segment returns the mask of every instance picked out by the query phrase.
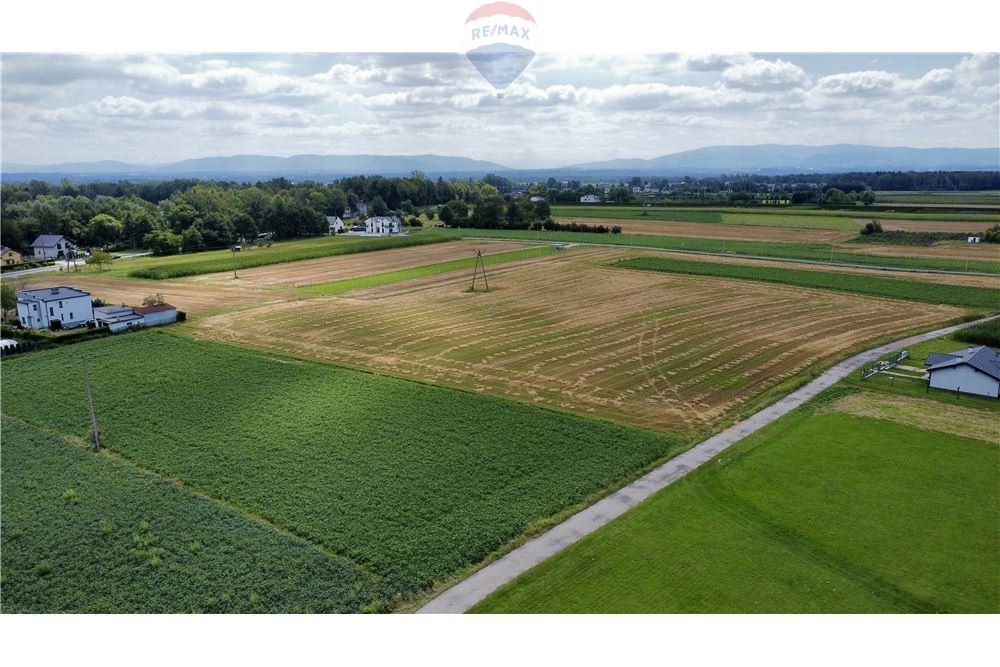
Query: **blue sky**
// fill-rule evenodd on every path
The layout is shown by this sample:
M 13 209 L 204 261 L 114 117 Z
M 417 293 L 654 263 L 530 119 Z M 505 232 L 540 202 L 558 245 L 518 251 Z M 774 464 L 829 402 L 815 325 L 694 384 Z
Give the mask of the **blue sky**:
M 1000 133 L 998 54 L 733 54 L 562 55 L 541 53 L 505 91 L 495 91 L 461 54 L 254 54 L 132 55 L 4 54 L 2 78 L 3 161 L 34 164 L 114 159 L 138 163 L 163 163 L 194 157 L 251 153 L 287 156 L 300 153 L 451 154 L 496 161 L 514 167 L 544 167 L 620 157 L 651 157 L 707 145 L 770 143 L 865 143 L 879 145 L 995 147 Z

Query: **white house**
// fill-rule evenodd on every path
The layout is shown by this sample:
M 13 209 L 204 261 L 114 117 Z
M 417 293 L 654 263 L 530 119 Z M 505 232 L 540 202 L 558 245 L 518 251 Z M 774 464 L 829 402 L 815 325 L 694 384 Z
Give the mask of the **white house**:
M 142 316 L 144 320 L 143 326 L 149 327 L 170 324 L 176 322 L 178 318 L 178 312 L 175 306 L 165 303 L 156 305 L 138 307 L 134 309 L 136 313 Z
M 119 306 L 105 306 L 93 308 L 94 318 L 98 326 L 109 328 L 111 332 L 116 333 L 127 329 L 140 327 L 144 326 L 144 317 L 133 308 L 123 305 Z
M 545 201 L 545 197 L 539 196 L 531 196 L 529 200 L 530 202 L 535 203 L 543 201 Z
M 90 293 L 65 286 L 27 290 L 16 292 L 18 318 L 23 327 L 39 329 L 60 328 L 71 328 L 84 325 L 94 319 L 94 315 Z
M 338 216 L 326 216 L 328 224 L 329 234 L 332 235 L 343 233 L 346 229 L 344 221 Z
M 927 359 L 930 387 L 964 393 L 996 398 L 1000 397 L 1000 353 L 986 346 L 977 346 L 947 354 L 933 353 L 928 355 Z
M 60 235 L 39 235 L 31 245 L 33 250 L 35 260 L 56 259 L 64 259 L 74 256 L 76 252 L 76 244 L 64 236 Z
M 388 235 L 401 233 L 401 222 L 399 218 L 395 216 L 375 216 L 365 219 L 365 233 L 371 235 Z
M 597 195 L 589 194 L 588 195 L 584 195 L 579 198 L 580 203 L 599 203 L 600 199 Z

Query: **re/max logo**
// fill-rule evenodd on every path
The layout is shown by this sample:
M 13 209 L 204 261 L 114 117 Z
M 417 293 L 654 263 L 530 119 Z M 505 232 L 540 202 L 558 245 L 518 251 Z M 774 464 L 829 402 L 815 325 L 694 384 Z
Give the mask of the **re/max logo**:
M 507 36 L 516 37 L 526 40 L 530 40 L 529 29 L 507 24 L 494 24 L 478 28 L 473 28 L 471 38 L 474 40 L 500 36 Z

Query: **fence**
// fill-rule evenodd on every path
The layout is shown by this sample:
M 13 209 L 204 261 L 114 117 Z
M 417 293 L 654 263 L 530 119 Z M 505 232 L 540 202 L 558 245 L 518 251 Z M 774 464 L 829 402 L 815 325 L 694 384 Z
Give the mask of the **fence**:
M 898 364 L 909 356 L 908 350 L 904 349 L 891 355 L 888 359 L 881 360 L 870 366 L 861 368 L 861 380 L 865 380 L 876 374 L 890 369 Z

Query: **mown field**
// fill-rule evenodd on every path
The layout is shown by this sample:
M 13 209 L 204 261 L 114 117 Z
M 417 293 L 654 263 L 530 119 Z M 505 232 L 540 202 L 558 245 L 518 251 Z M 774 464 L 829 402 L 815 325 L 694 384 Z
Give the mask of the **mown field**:
M 939 304 L 948 304 L 989 310 L 1000 308 L 1000 289 L 928 283 L 900 278 L 889 278 L 845 273 L 821 272 L 770 267 L 763 267 L 713 262 L 700 262 L 661 257 L 639 257 L 618 262 L 619 267 L 640 270 L 763 281 L 797 286 L 837 290 L 869 295 Z
M 614 521 L 511 582 L 474 608 L 479 613 L 830 613 L 915 612 L 1000 613 L 1000 458 L 997 444 L 914 425 L 849 413 L 830 400 L 799 409 L 749 438 Z M 861 404 L 879 400 L 879 394 L 868 393 Z
M 478 261 L 476 256 L 407 268 L 388 272 L 324 283 L 312 284 L 301 288 L 306 293 L 328 295 L 339 294 L 354 290 L 376 287 L 423 278 L 460 270 L 467 270 L 471 273 Z M 540 257 L 557 252 L 548 246 L 536 246 L 528 248 L 483 255 L 483 265 L 489 266 Z M 480 272 L 477 287 L 481 286 L 483 279 Z
M 989 257 L 991 261 L 927 257 L 917 257 L 905 255 L 881 255 L 873 253 L 851 252 L 830 244 L 761 242 L 756 241 L 632 234 L 599 234 L 579 232 L 553 232 L 487 229 L 463 229 L 458 232 L 465 238 L 507 239 L 596 244 L 700 252 L 737 254 L 788 259 L 800 259 L 823 262 L 835 262 L 877 267 L 881 266 L 920 269 L 1000 273 L 1000 262 L 995 259 L 996 251 L 982 243 L 983 249 L 975 252 L 978 257 Z
M 733 224 L 808 225 L 835 225 L 834 219 L 878 218 L 883 219 L 906 219 L 932 221 L 957 221 L 984 222 L 988 225 L 1000 222 L 1000 214 L 988 210 L 957 213 L 945 212 L 907 212 L 868 208 L 861 206 L 842 210 L 826 209 L 804 206 L 777 208 L 747 208 L 720 206 L 690 207 L 658 206 L 566 205 L 554 205 L 552 209 L 552 216 L 587 217 L 645 218 L 700 222 L 728 222 Z M 757 220 L 758 222 L 744 222 L 740 220 Z M 721 219 L 715 219 L 714 215 L 722 215 Z M 846 226 L 833 228 L 850 229 Z M 694 217 L 672 217 L 690 215 Z M 727 213 L 736 217 L 726 217 Z
M 4 613 L 76 612 L 81 613 L 298 613 L 379 611 L 390 608 L 391 600 L 378 577 L 345 558 L 327 553 L 310 543 L 187 490 L 168 480 L 146 473 L 108 453 L 95 454 L 76 439 L 67 440 L 4 414 L 2 423 L 3 453 L 2 515 L 2 602 L 0 608 Z
M 238 525 L 183 529 L 185 517 L 196 520 L 193 510 L 178 509 L 175 519 L 156 506 L 148 487 L 176 503 L 190 502 L 173 481 L 222 501 L 245 516 L 258 517 L 349 561 L 319 582 L 315 599 L 293 591 L 298 571 L 273 585 L 284 607 L 319 605 L 327 589 L 351 590 L 333 604 L 360 607 L 389 598 L 391 605 L 474 564 L 531 528 L 681 447 L 676 438 L 526 406 L 504 400 L 191 339 L 164 331 L 143 331 L 4 360 L 2 402 L 4 424 L 14 419 L 32 428 L 79 438 L 87 432 L 87 411 L 79 368 L 80 354 L 87 357 L 103 444 L 113 453 L 167 481 L 126 481 L 111 509 L 97 493 L 122 468 L 75 472 L 73 461 L 85 454 L 72 450 L 60 460 L 32 462 L 32 438 L 4 440 L 4 573 L 10 557 L 18 576 L 47 558 L 54 572 L 78 573 L 52 580 L 52 598 L 34 601 L 35 585 L 4 587 L 4 605 L 74 611 L 74 588 L 83 564 L 102 557 L 88 550 L 101 543 L 100 521 L 107 518 L 119 540 L 133 540 L 161 562 L 157 577 L 146 577 L 147 563 L 135 561 L 136 578 L 108 584 L 107 596 L 118 595 L 119 586 L 136 584 L 133 609 L 157 610 L 176 578 L 181 591 L 197 588 L 169 563 L 186 563 L 181 544 L 196 541 L 212 549 L 212 531 L 233 532 L 224 538 L 237 545 L 257 539 Z M 232 554 L 231 578 L 271 562 L 249 545 L 245 555 Z M 42 541 L 25 544 L 23 557 L 5 547 L 12 525 Z M 65 514 L 51 527 L 52 514 L 65 511 L 63 494 L 69 487 L 80 497 L 80 514 Z M 56 544 L 63 532 L 79 535 L 80 550 Z M 151 554 L 147 531 L 161 536 L 166 553 Z M 146 585 L 168 588 L 141 607 Z M 273 538 L 273 555 L 292 549 Z M 182 606 L 197 606 L 199 597 L 181 596 Z M 40 496 L 46 499 L 34 517 L 29 512 Z M 377 579 L 361 578 L 360 568 L 373 572 Z M 98 468 L 108 461 L 88 454 Z M 22 462 L 8 469 L 8 458 Z
M 323 297 L 268 305 L 225 315 L 200 318 L 190 326 L 194 336 L 331 361 L 609 419 L 637 426 L 691 433 L 748 410 L 768 395 L 774 396 L 801 379 L 802 374 L 853 347 L 908 330 L 958 318 L 966 311 L 952 306 L 880 299 L 834 291 L 703 276 L 620 270 L 611 263 L 632 256 L 616 249 L 571 249 L 529 261 L 491 267 L 489 293 L 468 293 L 470 273 L 461 271 Z
M 112 271 L 129 277 L 159 280 L 188 276 L 229 271 L 249 268 L 316 258 L 374 251 L 436 243 L 451 240 L 457 236 L 446 231 L 434 230 L 400 237 L 354 237 L 346 236 L 322 237 L 277 243 L 270 247 L 249 247 L 235 255 L 228 250 L 222 250 L 162 257 L 147 257 L 123 260 L 119 266 L 112 265 Z
M 793 227 L 858 232 L 858 225 L 845 217 L 817 215 L 795 215 L 790 212 L 759 213 L 742 211 L 701 209 L 683 209 L 668 207 L 572 206 L 554 206 L 551 213 L 556 219 L 577 217 L 581 218 L 689 222 L 739 225 Z
M 883 203 L 941 204 L 952 205 L 979 205 L 1000 207 L 1000 192 L 995 191 L 955 192 L 933 192 L 915 191 L 911 192 L 899 191 L 876 191 L 876 202 Z

